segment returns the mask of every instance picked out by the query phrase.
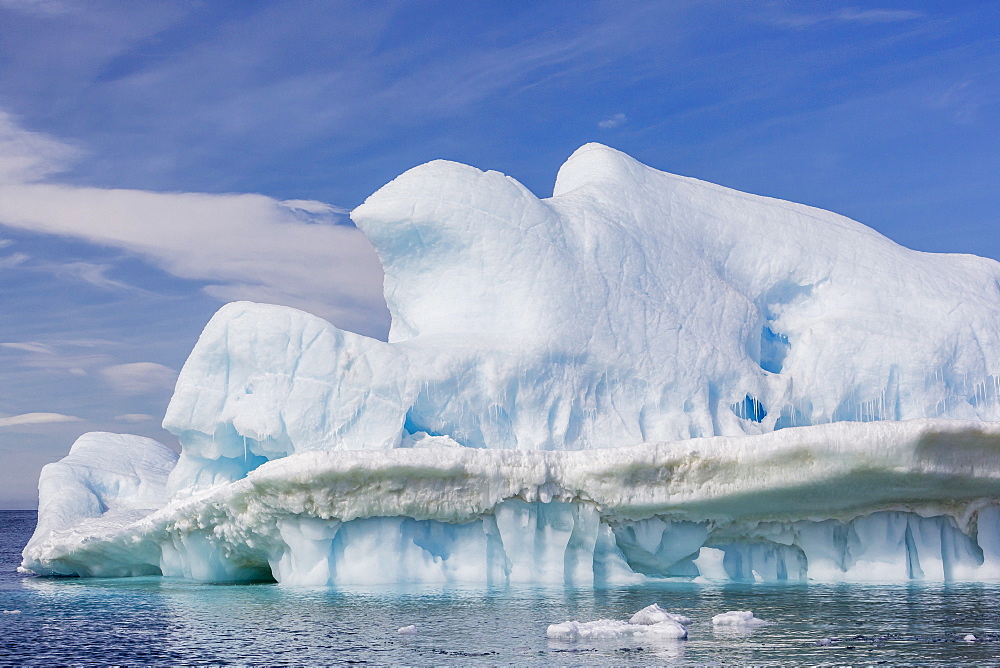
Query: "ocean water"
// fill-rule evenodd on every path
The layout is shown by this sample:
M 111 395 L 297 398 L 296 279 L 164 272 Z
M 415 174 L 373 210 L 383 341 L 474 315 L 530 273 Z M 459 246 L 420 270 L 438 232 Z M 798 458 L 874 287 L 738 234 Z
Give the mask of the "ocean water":
M 338 590 L 286 587 L 273 584 L 211 585 L 161 578 L 106 579 L 42 578 L 18 575 L 19 552 L 34 527 L 34 512 L 0 510 L 0 665 L 39 664 L 217 665 L 222 664 L 317 665 L 353 664 L 396 665 L 703 665 L 707 664 L 860 665 L 980 665 L 1000 662 L 1000 586 L 959 584 L 863 585 L 790 584 L 705 585 L 686 582 L 664 582 L 605 589 L 528 588 L 474 589 L 451 588 Z M 654 601 L 666 609 L 692 617 L 688 641 L 613 640 L 567 643 L 546 640 L 547 625 L 567 620 L 624 619 Z M 748 610 L 773 623 L 744 633 L 712 630 L 711 616 L 730 610 Z M 416 635 L 399 635 L 396 629 L 413 623 Z M 977 635 L 976 643 L 962 640 L 968 632 Z

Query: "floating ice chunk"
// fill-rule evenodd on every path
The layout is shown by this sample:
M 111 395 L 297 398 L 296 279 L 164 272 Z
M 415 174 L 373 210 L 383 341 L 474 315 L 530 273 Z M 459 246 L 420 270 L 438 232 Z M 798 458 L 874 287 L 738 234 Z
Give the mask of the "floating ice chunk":
M 411 624 L 400 628 L 397 631 L 398 634 L 403 635 L 417 635 L 417 627 Z
M 655 603 L 635 613 L 629 621 L 630 624 L 645 625 L 652 625 L 668 621 L 675 622 L 685 627 L 691 624 L 692 620 L 685 616 L 668 612 L 662 609 L 659 605 Z
M 977 641 L 977 637 L 973 634 L 968 634 L 964 636 L 963 640 L 967 642 L 973 642 Z
M 682 640 L 687 638 L 687 631 L 681 624 L 669 620 L 653 624 L 633 624 L 619 620 L 602 619 L 589 622 L 569 621 L 550 625 L 547 630 L 547 637 L 554 640 L 562 640 L 572 642 L 589 639 L 641 638 L 650 639 L 671 639 Z
M 649 625 L 638 625 L 644 629 L 635 634 L 644 638 L 670 639 L 681 640 L 687 639 L 688 633 L 684 625 L 676 621 L 669 620 Z
M 753 611 L 729 611 L 714 616 L 712 620 L 713 626 L 724 627 L 751 627 L 763 625 L 771 623 L 754 616 Z
M 818 646 L 829 646 L 833 644 L 833 640 L 829 638 L 824 638 L 816 641 L 815 644 Z
M 615 638 L 633 634 L 637 629 L 629 623 L 617 620 L 602 619 L 590 622 L 568 621 L 549 625 L 546 632 L 547 638 L 574 642 L 582 639 L 597 638 Z
M 697 581 L 716 580 L 728 580 L 729 578 L 724 565 L 725 553 L 723 550 L 715 548 L 701 547 L 698 553 L 698 557 L 693 562 L 699 571 L 699 575 L 696 579 Z
M 574 642 L 585 639 L 606 639 L 630 637 L 648 639 L 661 639 L 682 640 L 687 638 L 686 626 L 692 622 L 688 617 L 667 612 L 656 604 L 652 604 L 634 614 L 628 622 L 618 620 L 602 619 L 589 622 L 569 621 L 550 625 L 547 630 L 547 638 Z

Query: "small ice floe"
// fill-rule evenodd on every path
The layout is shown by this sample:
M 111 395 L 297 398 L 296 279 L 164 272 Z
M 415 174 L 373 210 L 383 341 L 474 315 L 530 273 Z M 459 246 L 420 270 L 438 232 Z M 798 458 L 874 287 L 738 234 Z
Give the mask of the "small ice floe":
M 408 625 L 398 629 L 397 633 L 401 635 L 417 635 L 417 627 L 414 625 Z
M 692 620 L 685 616 L 668 612 L 662 609 L 659 605 L 655 603 L 635 613 L 629 620 L 629 624 L 648 625 L 657 624 L 662 622 L 669 621 L 675 622 L 685 627 L 691 624 Z
M 2 614 L 21 614 L 21 610 L 4 610 L 3 609 Z
M 830 646 L 833 642 L 833 640 L 829 638 L 823 638 L 816 641 L 814 642 L 818 646 Z
M 968 634 L 964 636 L 963 640 L 967 642 L 975 642 L 977 641 L 977 637 L 973 634 Z
M 549 639 L 573 642 L 586 639 L 604 639 L 627 638 L 683 640 L 688 636 L 685 626 L 692 622 L 689 618 L 664 611 L 658 605 L 654 604 L 634 614 L 629 622 L 618 620 L 602 619 L 589 622 L 569 621 L 550 625 L 546 631 Z
M 712 619 L 713 626 L 718 627 L 741 628 L 750 628 L 771 623 L 754 616 L 753 611 L 729 611 L 714 616 Z

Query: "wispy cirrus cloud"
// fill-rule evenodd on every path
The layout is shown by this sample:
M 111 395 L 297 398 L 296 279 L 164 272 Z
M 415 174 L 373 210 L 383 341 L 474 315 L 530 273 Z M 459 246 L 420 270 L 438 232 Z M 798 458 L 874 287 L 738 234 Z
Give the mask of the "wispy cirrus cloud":
M 628 119 L 625 113 L 616 113 L 598 123 L 598 127 L 602 129 L 612 129 L 620 127 L 626 123 Z
M 72 145 L 40 133 L 26 131 L 12 115 L 0 109 L 0 183 L 27 183 L 39 181 L 65 170 L 69 164 L 80 156 L 81 151 Z
M 39 268 L 48 269 L 59 275 L 75 279 L 104 290 L 120 290 L 133 291 L 143 294 L 151 294 L 147 291 L 111 278 L 106 274 L 113 269 L 113 265 L 80 261 L 57 264 L 53 263 L 44 264 Z
M 34 353 L 38 353 L 50 355 L 55 352 L 51 346 L 38 342 L 0 342 L 0 347 L 26 352 Z
M 282 201 L 256 194 L 219 195 L 196 193 L 161 193 L 135 190 L 88 188 L 36 181 L 39 177 L 55 175 L 72 150 L 61 150 L 57 140 L 20 129 L 9 117 L 0 116 L 7 143 L 13 146 L 41 145 L 51 156 L 36 164 L 27 159 L 0 164 L 0 224 L 28 231 L 76 237 L 105 246 L 124 249 L 177 277 L 206 282 L 205 293 L 226 300 L 263 300 L 305 309 L 348 329 L 375 336 L 384 335 L 389 320 L 382 296 L 382 270 L 371 244 L 355 227 L 343 224 L 346 211 L 325 203 L 305 200 Z M 103 289 L 138 290 L 109 276 L 111 265 L 87 262 L 69 262 L 49 268 Z M 20 265 L 28 259 L 23 253 L 0 258 L 0 269 Z
M 57 413 L 39 412 L 34 412 L 6 417 L 0 417 L 0 428 L 5 428 L 21 426 L 46 424 L 72 422 L 78 422 L 83 421 L 79 418 L 74 416 Z
M 101 375 L 108 384 L 115 390 L 124 394 L 139 394 L 172 388 L 177 376 L 177 371 L 164 365 L 150 362 L 136 362 L 109 366 L 101 370 Z
M 916 10 L 908 10 L 873 8 L 860 9 L 850 7 L 831 12 L 819 14 L 782 14 L 772 18 L 772 23 L 777 26 L 796 29 L 801 29 L 823 24 L 887 24 L 905 22 L 920 19 L 926 16 L 924 12 Z
M 152 421 L 156 419 L 154 416 L 142 413 L 131 413 L 127 414 L 117 415 L 112 419 L 119 422 L 130 423 L 139 423 Z
M 30 255 L 23 253 L 12 253 L 12 254 L 0 257 L 0 270 L 12 269 L 21 265 L 30 259 Z

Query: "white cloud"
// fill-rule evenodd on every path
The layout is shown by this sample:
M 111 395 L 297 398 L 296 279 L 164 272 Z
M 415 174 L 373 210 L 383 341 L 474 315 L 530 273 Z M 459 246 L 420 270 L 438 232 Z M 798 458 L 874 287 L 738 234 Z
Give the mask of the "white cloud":
M 832 15 L 832 19 L 844 22 L 871 23 L 891 23 L 915 20 L 925 16 L 923 12 L 911 10 L 869 9 L 862 10 L 855 8 L 845 8 Z
M 128 414 L 118 415 L 114 417 L 115 421 L 130 423 L 136 423 L 150 421 L 155 419 L 153 416 L 141 413 L 132 413 Z
M 105 381 L 117 391 L 126 394 L 141 394 L 157 390 L 172 389 L 177 375 L 176 371 L 166 366 L 150 362 L 139 362 L 108 366 L 104 368 L 100 372 Z
M 800 29 L 828 23 L 882 24 L 903 22 L 919 19 L 925 16 L 923 12 L 911 10 L 879 9 L 875 8 L 869 9 L 846 8 L 826 14 L 806 15 L 781 15 L 772 22 L 781 27 Z
M 10 114 L 0 111 L 0 183 L 25 183 L 38 181 L 64 170 L 68 164 L 78 157 L 79 150 L 68 144 L 43 134 L 28 131 L 22 128 Z
M 57 413 L 52 413 L 34 412 L 0 418 L 0 428 L 30 425 L 82 421 L 81 418 Z
M 603 129 L 613 129 L 623 125 L 628 121 L 627 116 L 623 113 L 617 113 L 599 122 L 598 126 Z
M 1 257 L 0 258 L 0 270 L 11 269 L 16 267 L 22 264 L 30 258 L 30 256 L 24 253 L 13 253 L 13 254 Z
M 148 294 L 147 291 L 110 278 L 106 274 L 113 267 L 105 264 L 97 264 L 83 261 L 60 264 L 41 265 L 45 268 L 51 268 L 55 273 L 71 277 L 105 290 L 123 290 Z
M 323 214 L 346 215 L 350 213 L 348 209 L 337 207 L 327 203 L 311 200 L 283 200 L 278 203 L 292 210 L 300 210 L 307 213 L 314 214 Z
M 53 15 L 63 13 L 68 11 L 67 3 L 62 0 L 0 0 L 0 8 L 43 15 Z
M 1 347 L 28 352 L 49 354 L 53 354 L 55 352 L 50 346 L 37 342 L 2 342 L 0 346 Z
M 43 158 L 46 151 L 53 156 L 64 156 L 70 149 L 53 139 L 21 130 L 5 114 L 0 119 L 0 224 L 35 232 L 72 236 L 136 253 L 174 276 L 211 283 L 209 294 L 230 299 L 252 299 L 266 294 L 270 302 L 300 307 L 348 329 L 371 335 L 384 334 L 389 320 L 382 297 L 382 270 L 370 241 L 356 228 L 343 224 L 343 210 L 323 203 L 304 200 L 281 201 L 255 194 L 214 195 L 194 193 L 161 193 L 133 190 L 87 188 L 29 182 L 54 171 L 59 160 Z M 106 266 L 78 262 L 63 269 L 101 288 L 130 287 L 105 276 Z M 16 148 L 36 146 L 43 157 L 19 161 L 8 157 L 5 142 Z

